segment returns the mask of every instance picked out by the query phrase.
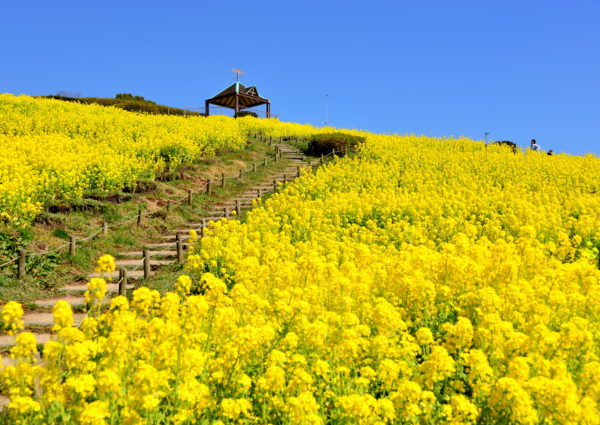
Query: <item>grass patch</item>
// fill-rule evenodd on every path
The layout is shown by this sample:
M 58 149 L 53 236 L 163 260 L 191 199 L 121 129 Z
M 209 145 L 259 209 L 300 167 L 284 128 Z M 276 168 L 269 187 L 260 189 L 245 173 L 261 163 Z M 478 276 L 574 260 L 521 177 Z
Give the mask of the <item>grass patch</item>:
M 87 193 L 83 200 L 59 203 L 41 214 L 32 227 L 21 233 L 29 240 L 28 252 L 43 252 L 65 244 L 72 235 L 78 241 L 100 230 L 104 221 L 109 223 L 110 228 L 106 237 L 101 233 L 94 239 L 77 243 L 74 255 L 70 257 L 67 248 L 53 256 L 32 257 L 28 260 L 27 277 L 21 280 L 16 278 L 16 266 L 10 266 L 0 271 L 0 301 L 16 300 L 27 303 L 39 298 L 58 295 L 62 286 L 86 278 L 91 271 L 100 255 L 107 253 L 115 256 L 120 252 L 142 247 L 145 243 L 162 242 L 161 236 L 180 228 L 185 228 L 188 223 L 200 221 L 211 204 L 231 198 L 274 171 L 283 168 L 289 163 L 285 160 L 273 162 L 274 146 L 252 139 L 242 152 L 225 151 L 212 158 L 200 158 L 193 163 L 183 166 L 174 173 L 171 180 L 138 183 L 137 190 L 130 193 Z M 184 200 L 189 189 L 195 192 L 190 207 L 185 201 L 180 204 L 173 203 L 169 213 L 164 212 L 150 216 L 144 216 L 141 225 L 137 227 L 136 218 L 120 226 L 114 225 L 130 217 L 135 216 L 139 208 L 145 211 L 153 211 L 166 205 L 167 200 Z M 171 289 L 182 266 L 162 268 L 150 281 L 161 291 Z M 244 172 L 243 180 L 239 180 L 239 169 L 250 170 L 253 163 L 260 164 L 255 172 Z M 210 196 L 204 192 L 200 193 L 209 178 L 212 183 L 213 192 Z M 221 188 L 221 179 L 225 175 L 225 186 Z M 264 158 L 269 158 L 267 166 L 263 166 Z

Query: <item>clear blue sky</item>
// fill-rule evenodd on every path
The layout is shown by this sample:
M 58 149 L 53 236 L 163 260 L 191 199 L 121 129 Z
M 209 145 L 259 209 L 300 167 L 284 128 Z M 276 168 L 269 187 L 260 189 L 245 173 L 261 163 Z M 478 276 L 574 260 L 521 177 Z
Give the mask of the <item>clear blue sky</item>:
M 381 132 L 414 133 L 438 136 L 464 135 L 481 140 L 487 130 L 493 140 L 509 139 L 523 145 L 535 137 L 543 148 L 572 153 L 600 152 L 600 0 L 550 1 L 277 1 L 63 1 L 22 1 L 0 2 L 0 92 L 40 95 L 66 90 L 89 96 L 113 97 L 117 92 L 129 92 L 170 106 L 198 106 L 234 81 L 233 66 L 247 71 L 241 82 L 256 85 L 262 95 L 271 99 L 273 111 L 283 120 L 323 125 L 325 94 L 329 94 L 329 124 Z

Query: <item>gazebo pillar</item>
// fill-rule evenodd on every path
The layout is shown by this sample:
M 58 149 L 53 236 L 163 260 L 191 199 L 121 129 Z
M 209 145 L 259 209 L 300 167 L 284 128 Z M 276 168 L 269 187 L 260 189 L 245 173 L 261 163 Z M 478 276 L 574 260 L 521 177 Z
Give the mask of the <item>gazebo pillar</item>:
M 207 99 L 205 102 L 205 116 L 209 116 L 209 102 Z
M 270 118 L 270 104 L 269 100 L 266 104 L 266 117 L 269 118 Z
M 235 100 L 235 116 L 236 114 L 236 117 L 240 110 L 239 101 L 239 94 L 236 93 Z

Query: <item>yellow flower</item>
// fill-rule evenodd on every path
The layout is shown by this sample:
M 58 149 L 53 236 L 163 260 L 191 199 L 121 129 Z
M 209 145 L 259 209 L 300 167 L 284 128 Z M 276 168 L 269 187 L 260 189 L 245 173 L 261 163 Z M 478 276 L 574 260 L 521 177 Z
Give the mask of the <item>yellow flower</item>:
M 53 331 L 58 331 L 64 327 L 68 327 L 73 326 L 73 314 L 71 306 L 69 303 L 63 300 L 58 300 L 53 308 L 53 314 L 54 322 Z
M 13 335 L 19 330 L 23 329 L 23 321 L 21 318 L 23 315 L 23 307 L 18 303 L 14 301 L 8 301 L 2 308 L 2 312 L 0 317 L 2 328 L 8 335 Z
M 97 265 L 95 269 L 95 272 L 106 273 L 111 273 L 116 269 L 115 260 L 111 255 L 105 254 L 107 255 L 102 255 L 97 262 Z
M 191 290 L 192 284 L 192 280 L 186 275 L 183 275 L 179 276 L 175 285 L 176 290 L 181 294 L 189 294 Z
M 37 340 L 34 334 L 30 332 L 22 332 L 17 335 L 15 339 L 15 346 L 10 349 L 11 357 L 18 359 L 26 359 L 30 360 L 37 355 Z
M 72 390 L 76 394 L 83 398 L 85 398 L 92 394 L 96 386 L 96 380 L 92 375 L 88 374 L 81 374 L 83 375 L 69 377 L 66 381 L 66 387 Z
M 79 418 L 81 425 L 105 425 L 106 423 L 105 419 L 110 416 L 109 406 L 108 402 L 104 401 L 97 400 L 85 405 Z
M 87 285 L 88 290 L 84 292 L 84 297 L 87 304 L 97 301 L 102 300 L 106 295 L 107 290 L 106 281 L 101 278 L 91 278 Z
M 451 376 L 455 371 L 455 362 L 448 354 L 445 348 L 438 346 L 433 346 L 426 361 L 421 364 L 420 368 L 426 388 L 432 388 L 435 383 Z
M 247 416 L 251 410 L 252 406 L 250 402 L 246 399 L 236 399 L 224 398 L 221 402 L 221 411 L 224 416 L 229 419 L 235 421 L 242 417 Z
M 418 342 L 422 345 L 428 345 L 434 342 L 434 339 L 431 331 L 429 328 L 423 327 L 418 330 L 415 335 Z
M 1 319 L 1 327 L 7 334 L 12 335 L 23 328 L 23 321 L 21 318 L 23 314 L 23 310 L 21 304 L 13 301 L 8 301 L 2 308 L 0 319 Z
M 27 396 L 12 396 L 8 407 L 13 414 L 29 414 L 33 412 L 37 412 L 41 410 L 41 406 L 40 403 Z

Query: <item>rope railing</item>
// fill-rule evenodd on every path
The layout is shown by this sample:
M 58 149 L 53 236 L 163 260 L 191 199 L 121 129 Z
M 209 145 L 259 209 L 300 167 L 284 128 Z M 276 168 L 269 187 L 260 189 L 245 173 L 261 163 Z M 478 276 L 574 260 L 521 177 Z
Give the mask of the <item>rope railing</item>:
M 2 268 L 13 263 L 19 259 L 19 257 L 16 257 L 0 265 L 0 268 Z
M 51 254 L 59 251 L 69 246 L 70 244 L 71 243 L 68 243 L 61 245 L 50 250 L 40 252 L 32 253 L 27 253 L 27 256 L 30 257 L 43 256 Z
M 0 265 L 0 270 L 7 266 L 18 262 L 18 278 L 25 277 L 26 257 L 39 257 L 51 254 L 68 248 L 71 256 L 74 252 L 76 244 L 86 242 L 96 237 L 101 234 L 107 234 L 109 229 L 115 229 L 125 225 L 137 221 L 141 226 L 142 217 L 151 216 L 169 208 L 174 205 L 192 205 L 192 201 L 193 191 L 189 190 L 187 196 L 183 198 L 175 200 L 168 200 L 166 204 L 158 208 L 151 211 L 144 211 L 141 207 L 136 214 L 119 222 L 110 224 L 105 222 L 100 229 L 85 237 L 81 238 L 74 238 L 73 236 L 69 242 L 49 250 L 38 252 L 27 252 L 24 250 L 20 250 L 20 255 L 7 261 Z M 222 173 L 220 187 L 224 187 L 226 180 L 242 181 L 244 174 L 258 171 L 258 167 L 266 167 L 269 160 L 267 156 L 263 161 L 254 164 L 249 168 L 245 169 L 241 169 L 238 177 L 232 176 L 226 176 Z M 261 140 L 266 141 L 271 145 L 278 139 L 268 135 L 257 133 L 249 133 L 248 136 Z M 200 189 L 197 193 L 204 193 L 211 194 L 212 190 L 213 182 L 209 179 L 201 185 Z M 275 146 L 275 150 L 273 161 L 277 162 L 283 155 L 283 151 L 279 146 Z M 298 142 L 298 136 L 280 136 L 278 141 L 290 140 L 295 137 Z M 321 164 L 326 157 L 335 156 L 335 150 L 328 154 L 321 156 Z M 227 217 L 229 214 L 223 211 L 214 217 Z M 271 192 L 272 190 L 265 189 L 265 193 Z M 167 246 L 172 246 L 178 244 L 175 242 Z M 131 271 L 137 270 L 138 266 Z M 142 265 L 144 260 L 140 260 Z

